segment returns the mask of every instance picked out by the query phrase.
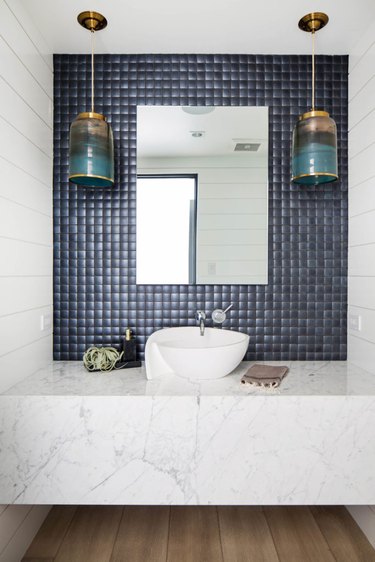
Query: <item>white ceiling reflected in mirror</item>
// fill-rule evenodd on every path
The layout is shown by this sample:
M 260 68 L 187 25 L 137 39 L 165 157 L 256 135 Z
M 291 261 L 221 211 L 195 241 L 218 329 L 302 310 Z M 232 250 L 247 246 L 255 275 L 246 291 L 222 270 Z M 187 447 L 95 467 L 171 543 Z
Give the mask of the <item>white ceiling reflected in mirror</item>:
M 137 106 L 137 284 L 268 284 L 268 107 L 219 107 Z

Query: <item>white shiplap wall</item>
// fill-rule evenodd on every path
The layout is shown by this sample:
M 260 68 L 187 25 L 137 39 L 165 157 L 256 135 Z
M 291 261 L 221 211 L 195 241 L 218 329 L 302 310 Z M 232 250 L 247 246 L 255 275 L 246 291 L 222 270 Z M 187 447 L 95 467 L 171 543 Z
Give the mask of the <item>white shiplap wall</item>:
M 349 89 L 349 296 L 348 294 L 349 306 L 348 354 L 351 361 L 375 374 L 375 24 L 373 24 L 350 52 Z M 355 324 L 359 316 L 359 330 L 357 330 Z
M 52 323 L 47 330 L 40 331 L 40 316 L 52 317 L 52 130 L 53 68 L 52 57 L 40 36 L 25 13 L 19 0 L 0 0 L 0 227 L 0 393 L 50 361 L 52 357 Z M 18 562 L 22 556 L 49 510 L 48 506 L 4 506 L 0 507 L 0 562 Z
M 349 268 L 348 319 L 348 360 L 375 374 L 375 22 L 350 51 L 349 55 Z M 371 506 L 348 506 L 349 511 L 372 543 L 375 547 L 375 508 Z M 355 330 L 357 321 L 361 330 Z
M 50 321 L 52 314 L 52 129 L 53 77 L 52 56 L 47 54 L 47 49 L 17 0 L 0 0 L 0 168 L 1 172 L 0 197 L 0 391 L 5 390 L 51 360 L 52 322 L 47 330 L 41 331 L 40 318 L 44 314 Z

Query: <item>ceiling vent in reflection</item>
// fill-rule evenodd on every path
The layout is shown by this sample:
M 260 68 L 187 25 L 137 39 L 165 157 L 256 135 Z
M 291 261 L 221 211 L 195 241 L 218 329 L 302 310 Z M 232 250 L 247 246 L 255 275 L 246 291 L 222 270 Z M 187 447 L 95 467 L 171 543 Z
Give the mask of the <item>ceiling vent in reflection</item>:
M 241 152 L 257 152 L 260 147 L 260 143 L 249 142 L 245 142 L 241 141 L 243 142 L 236 142 L 235 144 L 234 151 Z

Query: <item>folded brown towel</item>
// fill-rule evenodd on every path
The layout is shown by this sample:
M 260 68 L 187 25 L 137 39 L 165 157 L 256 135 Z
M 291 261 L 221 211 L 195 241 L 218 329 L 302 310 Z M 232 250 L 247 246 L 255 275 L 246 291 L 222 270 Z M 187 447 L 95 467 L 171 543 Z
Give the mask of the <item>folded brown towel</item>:
M 241 384 L 245 384 L 247 383 L 256 386 L 271 388 L 275 388 L 279 386 L 283 379 L 286 375 L 289 369 L 285 366 L 272 366 L 255 364 L 248 369 L 248 371 L 241 377 Z

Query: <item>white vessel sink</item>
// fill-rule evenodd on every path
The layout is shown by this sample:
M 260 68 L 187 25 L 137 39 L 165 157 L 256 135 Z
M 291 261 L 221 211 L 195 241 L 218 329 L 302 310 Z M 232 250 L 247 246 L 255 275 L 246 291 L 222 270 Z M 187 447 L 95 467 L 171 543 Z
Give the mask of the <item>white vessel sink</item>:
M 205 328 L 204 335 L 201 337 L 199 327 L 179 327 L 164 329 L 154 332 L 147 341 L 145 351 L 145 358 L 147 378 L 151 379 L 167 374 L 175 374 L 192 380 L 203 379 L 214 379 L 223 377 L 231 372 L 242 360 L 247 350 L 249 342 L 249 336 L 237 331 L 212 328 Z

